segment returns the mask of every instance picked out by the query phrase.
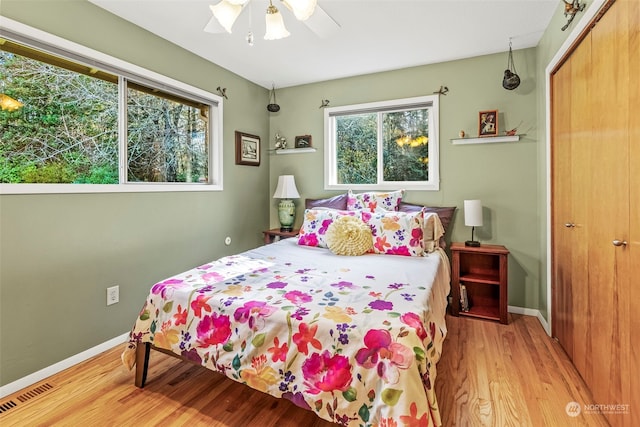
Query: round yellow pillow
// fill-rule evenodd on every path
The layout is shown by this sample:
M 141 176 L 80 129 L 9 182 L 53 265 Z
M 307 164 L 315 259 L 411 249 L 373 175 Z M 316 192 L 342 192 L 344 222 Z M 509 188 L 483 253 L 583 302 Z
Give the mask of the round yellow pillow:
M 342 216 L 337 219 L 328 227 L 326 235 L 326 241 L 330 250 L 337 255 L 358 256 L 368 252 L 373 246 L 373 242 L 372 233 L 370 227 L 359 218 L 352 216 Z

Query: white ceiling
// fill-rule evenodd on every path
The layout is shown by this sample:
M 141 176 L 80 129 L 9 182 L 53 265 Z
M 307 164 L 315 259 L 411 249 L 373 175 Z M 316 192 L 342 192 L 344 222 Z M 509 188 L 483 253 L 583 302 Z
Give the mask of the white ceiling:
M 296 20 L 293 14 L 278 0 L 272 2 L 280 10 L 291 36 L 282 40 L 264 41 L 264 16 L 269 0 L 251 0 L 234 25 L 232 34 L 224 33 L 214 34 L 203 30 L 213 17 L 208 5 L 215 4 L 220 0 L 88 0 L 96 5 L 253 82 L 269 89 L 273 85 L 279 88 L 358 75 L 441 62 L 507 51 L 511 39 L 514 50 L 536 46 L 561 0 L 318 0 L 319 10 L 307 23 Z M 314 23 L 331 24 L 331 18 L 337 23 L 328 36 L 320 37 L 311 28 Z M 255 36 L 254 46 L 249 46 L 245 39 L 250 27 Z

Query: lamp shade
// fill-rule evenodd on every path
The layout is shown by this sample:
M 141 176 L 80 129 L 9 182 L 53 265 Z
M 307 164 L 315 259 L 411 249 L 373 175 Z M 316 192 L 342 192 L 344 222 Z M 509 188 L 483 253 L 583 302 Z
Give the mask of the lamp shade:
M 283 0 L 283 2 L 294 14 L 297 19 L 303 21 L 307 20 L 314 12 L 317 4 L 317 0 Z
M 464 200 L 464 204 L 465 226 L 482 226 L 483 224 L 482 204 L 480 200 Z
M 230 2 L 226 0 L 222 0 L 216 5 L 211 5 L 209 6 L 212 12 L 215 17 L 228 33 L 232 32 L 231 30 L 233 25 L 243 9 L 243 4 L 235 4 Z
M 272 198 L 288 199 L 299 198 L 300 196 L 296 187 L 295 181 L 293 175 L 283 175 L 279 176 L 276 190 Z
M 266 32 L 264 38 L 266 40 L 275 40 L 284 38 L 289 36 L 290 34 L 285 27 L 282 15 L 275 6 L 271 4 L 268 8 L 265 16 L 266 28 Z

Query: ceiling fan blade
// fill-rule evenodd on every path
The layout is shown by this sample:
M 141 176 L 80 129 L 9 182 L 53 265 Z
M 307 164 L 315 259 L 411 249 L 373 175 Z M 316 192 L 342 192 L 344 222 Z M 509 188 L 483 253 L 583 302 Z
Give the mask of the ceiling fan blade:
M 306 26 L 320 38 L 327 38 L 337 33 L 341 29 L 340 25 L 323 10 L 320 5 L 316 5 L 315 11 L 307 20 L 303 21 Z

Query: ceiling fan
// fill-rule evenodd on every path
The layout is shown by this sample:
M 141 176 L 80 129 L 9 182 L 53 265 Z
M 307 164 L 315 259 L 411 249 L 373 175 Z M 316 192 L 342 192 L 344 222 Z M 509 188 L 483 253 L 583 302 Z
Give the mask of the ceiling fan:
M 280 0 L 293 14 L 296 18 L 301 21 L 314 33 L 321 38 L 329 37 L 341 27 L 317 4 L 317 0 Z M 251 0 L 222 0 L 218 3 L 209 6 L 213 14 L 212 17 L 204 28 L 205 32 L 217 34 L 222 33 L 232 33 L 232 28 L 238 17 Z M 269 41 L 284 38 L 290 35 L 285 27 L 282 15 L 272 1 L 270 0 L 265 16 L 266 30 L 264 38 Z M 253 35 L 249 29 L 246 39 L 249 44 L 253 46 Z

